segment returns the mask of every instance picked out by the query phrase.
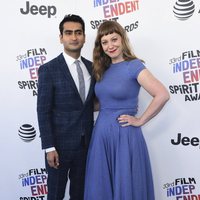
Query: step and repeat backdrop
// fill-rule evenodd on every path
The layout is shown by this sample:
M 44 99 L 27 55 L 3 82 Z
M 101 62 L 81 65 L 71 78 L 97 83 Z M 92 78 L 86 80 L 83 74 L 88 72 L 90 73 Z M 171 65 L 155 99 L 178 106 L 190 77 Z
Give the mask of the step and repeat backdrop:
M 1 129 L 0 140 L 1 160 L 0 169 L 1 173 L 0 184 L 0 193 L 1 199 L 10 200 L 45 200 L 47 195 L 47 188 L 46 184 L 47 176 L 44 163 L 44 153 L 41 149 L 36 109 L 38 69 L 40 65 L 59 55 L 63 48 L 59 41 L 59 30 L 58 26 L 65 14 L 73 13 L 82 16 L 86 24 L 86 43 L 82 52 L 84 56 L 91 60 L 95 36 L 98 26 L 105 20 L 115 20 L 122 24 L 127 32 L 136 55 L 145 60 L 147 68 L 168 88 L 171 98 L 160 114 L 147 124 L 143 128 L 151 159 L 155 190 L 156 200 L 200 200 L 200 122 L 199 118 L 200 106 L 200 0 L 156 0 L 152 1 L 146 0 L 58 0 L 16 0 L 12 2 L 7 1 L 0 7 L 1 33 L 0 41 L 1 47 L 0 88 L 1 96 L 0 101 Z M 142 88 L 140 95 L 139 114 L 144 110 L 151 98 Z M 68 192 L 64 198 L 68 200 Z

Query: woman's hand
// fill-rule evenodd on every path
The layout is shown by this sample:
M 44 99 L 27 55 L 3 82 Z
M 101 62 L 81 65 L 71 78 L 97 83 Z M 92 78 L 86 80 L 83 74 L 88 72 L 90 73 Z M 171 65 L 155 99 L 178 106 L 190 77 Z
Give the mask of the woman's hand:
M 120 115 L 118 118 L 118 122 L 120 123 L 122 127 L 131 126 L 129 125 L 137 127 L 144 125 L 143 124 L 140 118 L 134 117 L 136 116 L 127 115 L 123 114 L 125 115 Z

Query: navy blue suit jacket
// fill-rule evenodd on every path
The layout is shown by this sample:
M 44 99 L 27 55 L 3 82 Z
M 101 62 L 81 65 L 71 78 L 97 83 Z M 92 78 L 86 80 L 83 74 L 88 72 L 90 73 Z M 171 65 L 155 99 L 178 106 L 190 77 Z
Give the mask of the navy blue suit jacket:
M 88 60 L 82 57 L 81 58 L 88 70 L 91 75 L 91 83 L 88 95 L 86 99 L 85 103 L 83 103 L 78 92 L 77 88 L 62 54 L 45 64 L 40 66 L 39 70 L 38 87 L 37 110 L 39 127 L 42 144 L 42 150 L 51 147 L 56 147 L 57 150 L 75 150 L 80 147 L 81 139 L 81 135 L 85 134 L 85 143 L 88 147 L 92 131 L 93 125 L 93 109 L 94 87 L 94 80 L 92 76 L 92 63 Z

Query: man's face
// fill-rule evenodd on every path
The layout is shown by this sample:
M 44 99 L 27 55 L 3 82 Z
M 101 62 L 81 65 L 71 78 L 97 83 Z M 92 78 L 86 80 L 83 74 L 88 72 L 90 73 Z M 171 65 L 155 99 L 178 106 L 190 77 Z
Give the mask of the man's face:
M 66 53 L 70 54 L 71 53 L 80 53 L 82 47 L 85 42 L 85 34 L 83 33 L 82 26 L 80 23 L 72 22 L 65 22 L 63 26 L 63 33 L 64 34 L 60 35 L 60 41 L 64 46 L 64 50 L 65 48 Z

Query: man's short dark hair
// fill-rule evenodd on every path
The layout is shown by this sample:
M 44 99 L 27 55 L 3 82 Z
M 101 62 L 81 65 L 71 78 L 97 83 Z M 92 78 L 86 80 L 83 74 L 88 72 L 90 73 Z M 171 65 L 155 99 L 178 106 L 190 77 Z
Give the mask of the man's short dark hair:
M 82 26 L 83 33 L 85 34 L 85 25 L 84 21 L 80 16 L 72 14 L 67 14 L 69 15 L 65 15 L 65 16 L 61 22 L 60 21 L 59 27 L 60 33 L 62 36 L 64 28 L 63 25 L 65 22 L 73 22 L 80 23 Z

